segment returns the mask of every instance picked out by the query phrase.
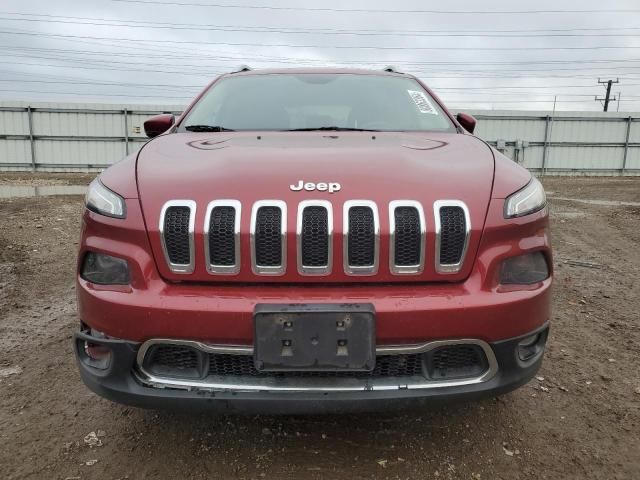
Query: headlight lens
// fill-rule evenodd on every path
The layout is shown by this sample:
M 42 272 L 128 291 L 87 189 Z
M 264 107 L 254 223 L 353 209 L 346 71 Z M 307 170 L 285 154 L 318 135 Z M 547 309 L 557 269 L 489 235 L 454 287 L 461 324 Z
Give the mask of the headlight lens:
M 85 199 L 85 203 L 87 208 L 97 213 L 108 216 L 118 218 L 126 218 L 126 212 L 124 199 L 104 186 L 97 178 L 90 185 Z
M 504 285 L 519 284 L 530 285 L 542 281 L 549 277 L 549 268 L 545 256 L 541 251 L 532 253 L 508 258 L 503 260 L 500 277 L 500 283 Z
M 130 277 L 128 265 L 126 260 L 108 255 L 92 252 L 88 252 L 84 258 L 81 273 L 82 278 L 93 283 L 105 285 L 127 285 L 130 281 Z
M 524 188 L 508 197 L 505 201 L 505 205 L 504 214 L 505 218 L 511 218 L 518 217 L 532 213 L 541 209 L 546 205 L 546 195 L 543 186 L 536 178 L 533 178 Z

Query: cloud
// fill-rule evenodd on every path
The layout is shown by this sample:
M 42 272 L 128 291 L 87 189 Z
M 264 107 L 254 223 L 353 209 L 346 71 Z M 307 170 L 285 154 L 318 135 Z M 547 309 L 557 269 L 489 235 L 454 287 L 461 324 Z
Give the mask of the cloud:
M 334 65 L 379 68 L 392 64 L 425 80 L 452 108 L 551 109 L 555 97 L 560 110 L 596 110 L 602 108 L 592 98 L 605 92 L 597 83 L 598 77 L 622 79 L 613 92 L 622 91 L 622 109 L 635 110 L 640 102 L 640 47 L 633 15 L 620 13 L 468 14 L 407 13 L 427 8 L 424 1 L 405 0 L 397 7 L 404 12 L 375 13 L 378 9 L 390 10 L 388 2 L 332 2 L 322 8 L 372 10 L 368 12 L 281 10 L 168 5 L 159 0 L 155 3 L 136 3 L 105 0 L 98 5 L 67 0 L 33 0 L 27 5 L 6 6 L 0 14 L 0 99 L 184 104 L 215 76 L 244 63 L 256 68 Z M 566 5 L 547 0 L 526 7 L 503 0 L 482 3 L 485 11 L 542 10 L 598 10 L 608 8 L 595 0 Z M 478 10 L 478 2 L 462 0 L 454 4 L 429 5 L 429 9 Z M 615 9 L 637 8 L 634 0 L 616 3 Z M 261 0 L 244 0 L 246 5 L 269 5 Z M 182 1 L 187 3 L 212 4 L 214 0 Z M 300 4 L 290 0 L 281 4 L 296 8 Z

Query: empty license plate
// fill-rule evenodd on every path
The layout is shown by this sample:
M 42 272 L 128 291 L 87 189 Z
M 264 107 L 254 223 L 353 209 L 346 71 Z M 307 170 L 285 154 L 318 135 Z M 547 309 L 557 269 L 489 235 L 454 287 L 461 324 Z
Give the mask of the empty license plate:
M 263 371 L 371 371 L 375 365 L 375 311 L 372 304 L 258 304 L 254 311 L 255 341 L 254 361 L 256 369 Z

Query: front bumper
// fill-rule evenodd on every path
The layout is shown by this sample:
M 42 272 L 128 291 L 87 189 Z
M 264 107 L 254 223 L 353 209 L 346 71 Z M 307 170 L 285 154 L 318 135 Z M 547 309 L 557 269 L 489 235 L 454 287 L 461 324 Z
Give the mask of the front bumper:
M 115 339 L 98 339 L 83 332 L 76 333 L 74 340 L 75 350 L 82 379 L 89 388 L 99 395 L 117 402 L 143 408 L 204 409 L 225 413 L 255 413 L 278 414 L 315 413 L 341 413 L 405 408 L 435 402 L 449 402 L 457 400 L 471 400 L 503 394 L 525 384 L 533 377 L 540 367 L 549 326 L 544 326 L 523 336 L 486 344 L 495 359 L 495 370 L 485 377 L 473 382 L 443 382 L 422 388 L 401 388 L 342 390 L 325 390 L 317 389 L 313 391 L 266 389 L 251 390 L 224 388 L 174 388 L 165 386 L 161 388 L 145 385 L 145 379 L 136 366 L 140 344 Z M 87 364 L 83 346 L 85 340 L 108 347 L 112 353 L 112 362 L 106 370 L 99 370 Z M 522 340 L 536 334 L 540 334 L 540 349 L 536 355 L 524 362 L 519 358 L 518 349 Z

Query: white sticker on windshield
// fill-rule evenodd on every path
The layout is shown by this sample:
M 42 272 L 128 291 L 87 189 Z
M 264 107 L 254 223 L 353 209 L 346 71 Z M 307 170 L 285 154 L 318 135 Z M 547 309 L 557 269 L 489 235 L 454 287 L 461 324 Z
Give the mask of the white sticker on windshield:
M 439 114 L 424 92 L 411 90 L 406 91 L 411 97 L 419 111 L 422 113 L 437 115 Z

